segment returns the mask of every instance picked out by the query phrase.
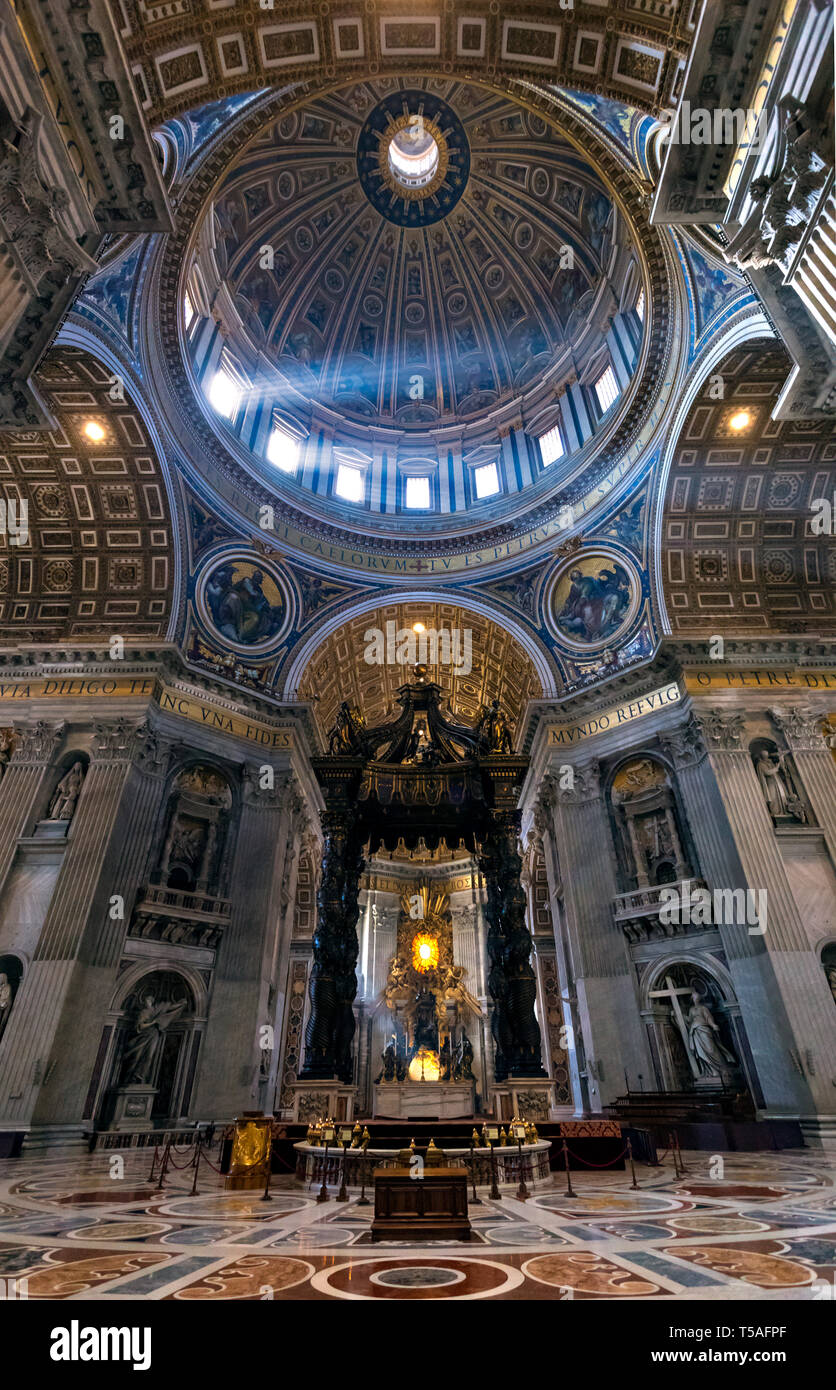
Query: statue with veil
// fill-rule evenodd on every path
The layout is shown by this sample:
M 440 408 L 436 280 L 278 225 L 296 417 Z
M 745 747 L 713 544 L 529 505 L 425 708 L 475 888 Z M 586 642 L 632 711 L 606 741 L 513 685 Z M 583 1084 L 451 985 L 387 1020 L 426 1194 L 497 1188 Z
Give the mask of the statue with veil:
M 156 1003 L 153 995 L 147 994 L 144 999 L 135 1021 L 123 1054 L 123 1084 L 153 1085 L 158 1061 L 163 1045 L 166 1030 L 185 1007 L 187 1001 L 183 999 L 176 1003 Z

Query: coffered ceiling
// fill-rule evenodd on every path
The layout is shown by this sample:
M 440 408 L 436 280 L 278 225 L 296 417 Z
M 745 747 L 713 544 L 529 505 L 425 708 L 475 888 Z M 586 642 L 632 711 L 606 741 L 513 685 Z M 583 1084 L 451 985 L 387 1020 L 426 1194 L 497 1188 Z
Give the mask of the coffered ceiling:
M 836 482 L 836 430 L 828 420 L 772 420 L 771 413 L 792 364 L 782 347 L 772 339 L 735 350 L 707 380 L 681 431 L 667 483 L 662 528 L 663 591 L 674 636 L 717 634 L 836 634 L 836 536 L 812 534 L 813 499 L 833 499 Z

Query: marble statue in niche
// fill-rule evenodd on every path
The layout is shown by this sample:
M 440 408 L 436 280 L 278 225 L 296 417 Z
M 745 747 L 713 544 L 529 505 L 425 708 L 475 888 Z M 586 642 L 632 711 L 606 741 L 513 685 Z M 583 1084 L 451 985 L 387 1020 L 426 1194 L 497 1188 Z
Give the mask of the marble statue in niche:
M 701 992 L 695 987 L 691 994 L 692 1003 L 686 1015 L 688 1049 L 696 1061 L 700 1073 L 705 1076 L 720 1076 L 737 1065 L 737 1060 L 733 1053 L 721 1043 L 719 1027 Z
M 808 816 L 796 783 L 791 763 L 787 754 L 781 754 L 772 740 L 757 740 L 749 747 L 762 794 L 774 824 L 778 825 L 791 823 L 808 824 Z
M 76 760 L 71 766 L 57 785 L 50 805 L 47 819 L 53 821 L 71 821 L 73 817 L 81 790 L 85 774 L 84 765 L 81 760 Z
M 632 584 L 626 570 L 618 562 L 599 557 L 585 557 L 578 561 L 557 583 L 554 600 L 554 615 L 559 631 L 575 641 L 595 643 L 611 638 L 622 626 L 631 604 Z
M 153 1085 L 157 1066 L 162 1049 L 166 1030 L 186 1006 L 188 1001 L 185 997 L 173 1003 L 157 1002 L 153 993 L 147 993 L 133 1022 L 123 1054 L 123 1084 Z
M 10 760 L 14 744 L 13 730 L 9 728 L 2 728 L 0 731 L 0 780 L 5 772 L 6 766 Z
M 9 1022 L 18 989 L 20 985 L 23 971 L 21 961 L 15 955 L 1 955 L 0 960 L 0 1040 Z
M 6 974 L 0 971 L 0 1038 L 1 1040 L 10 1017 L 14 997 L 11 984 Z
M 649 1027 L 656 1037 L 655 1051 L 659 1056 L 661 1090 L 710 1089 L 741 1082 L 741 1068 L 734 1050 L 733 1036 L 722 993 L 713 977 L 686 961 L 665 968 L 648 993 L 648 1002 L 656 1017 Z

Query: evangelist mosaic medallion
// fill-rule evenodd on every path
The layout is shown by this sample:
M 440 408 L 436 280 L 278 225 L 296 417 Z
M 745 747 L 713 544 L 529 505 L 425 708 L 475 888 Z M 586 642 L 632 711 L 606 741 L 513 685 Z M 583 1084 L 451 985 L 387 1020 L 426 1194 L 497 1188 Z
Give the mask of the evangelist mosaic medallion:
M 549 616 L 554 630 L 569 647 L 592 649 L 614 643 L 628 628 L 635 616 L 641 595 L 640 581 L 632 566 L 609 554 L 603 552 L 581 556 L 569 562 L 561 571 L 552 587 L 549 599 Z
M 236 554 L 214 559 L 202 572 L 196 590 L 196 601 L 199 614 L 212 635 L 226 646 L 249 656 L 262 655 L 272 652 L 278 647 L 290 624 L 292 604 L 291 594 L 280 573 L 260 557 Z

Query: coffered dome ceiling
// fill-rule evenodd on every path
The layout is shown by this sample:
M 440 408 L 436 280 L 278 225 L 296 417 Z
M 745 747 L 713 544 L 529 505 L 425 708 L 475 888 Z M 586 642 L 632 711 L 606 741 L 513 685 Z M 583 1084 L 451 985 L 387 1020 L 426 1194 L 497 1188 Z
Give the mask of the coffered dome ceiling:
M 639 254 L 623 202 L 630 190 L 620 166 L 567 109 L 558 125 L 509 96 L 461 80 L 417 76 L 368 79 L 300 101 L 264 98 L 233 126 L 181 203 L 181 231 L 159 272 L 164 336 L 170 342 L 171 296 L 176 272 L 182 359 L 171 364 L 180 410 L 191 415 L 186 429 L 206 439 L 207 477 L 220 470 L 249 492 L 248 515 L 277 495 L 309 517 L 375 534 L 375 513 L 386 513 L 388 537 L 460 536 L 540 507 L 539 523 L 586 496 L 613 470 L 622 479 L 624 454 L 647 422 L 669 326 L 669 303 L 656 234 Z M 219 371 L 233 380 L 237 402 L 229 412 L 212 399 Z M 600 409 L 593 388 L 609 365 L 616 390 Z M 361 473 L 356 497 L 337 486 L 341 463 Z M 550 459 L 543 456 L 538 440 L 553 429 L 561 438 Z M 291 441 L 288 456 L 270 457 L 272 431 Z M 426 500 L 409 498 L 408 479 L 419 475 Z M 200 402 L 200 422 L 186 404 L 190 392 Z M 298 525 L 297 514 L 283 505 L 283 518 Z M 599 167 L 620 186 L 618 200 Z M 582 146 L 596 151 L 594 168 Z
M 222 182 L 213 203 L 214 267 L 234 311 L 228 339 L 246 366 L 259 351 L 276 371 L 280 406 L 304 416 L 316 401 L 335 409 L 348 421 L 417 430 L 457 419 L 471 423 L 520 393 L 533 408 L 601 343 L 603 326 L 616 305 L 606 270 L 622 271 L 616 243 L 627 238 L 600 179 L 574 148 L 546 127 L 542 118 L 466 83 L 444 83 L 445 92 L 391 80 L 358 84 L 277 119 L 249 146 Z M 430 153 L 442 157 L 435 184 L 414 189 L 399 184 L 389 165 L 387 133 L 413 120 L 424 128 Z

